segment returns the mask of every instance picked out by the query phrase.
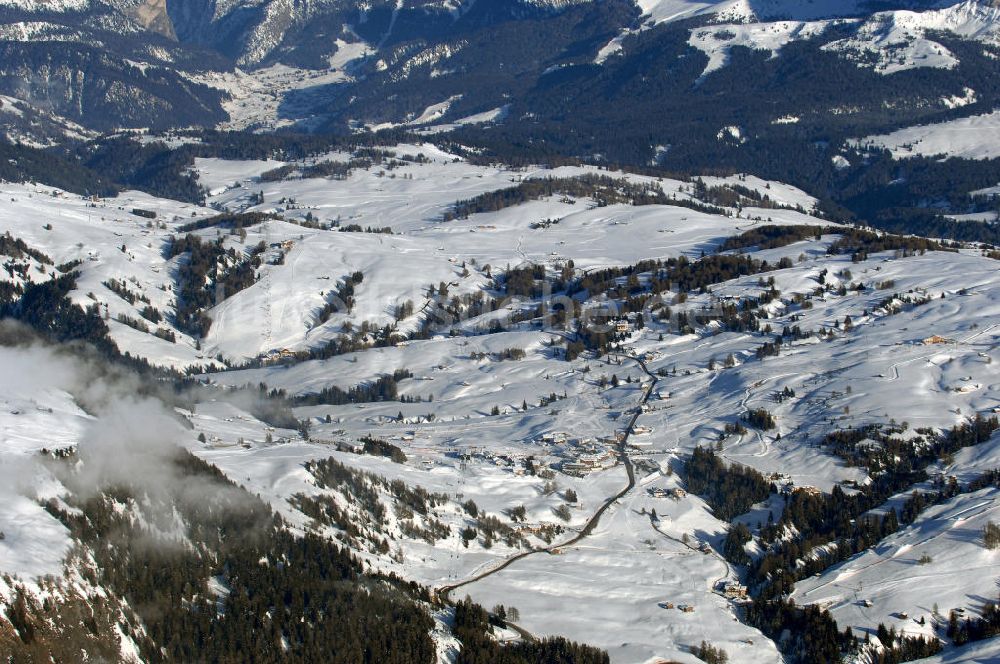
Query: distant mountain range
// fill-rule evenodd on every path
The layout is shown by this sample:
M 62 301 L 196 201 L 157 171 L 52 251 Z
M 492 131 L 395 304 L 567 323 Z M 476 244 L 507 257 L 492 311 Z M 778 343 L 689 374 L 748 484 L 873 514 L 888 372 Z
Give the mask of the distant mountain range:
M 742 168 L 784 163 L 787 150 L 821 153 L 808 168 L 827 170 L 852 159 L 843 149 L 857 140 L 911 126 L 990 112 L 1000 105 L 996 58 L 1000 56 L 1000 11 L 994 2 L 860 1 L 729 0 L 717 3 L 685 0 L 215 0 L 0 0 L 0 93 L 13 101 L 0 111 L 0 127 L 9 139 L 45 146 L 97 132 L 194 127 L 336 133 L 392 127 L 448 132 L 458 140 L 535 159 L 549 155 L 680 169 L 705 166 Z M 771 176 L 800 181 L 788 173 L 770 172 Z

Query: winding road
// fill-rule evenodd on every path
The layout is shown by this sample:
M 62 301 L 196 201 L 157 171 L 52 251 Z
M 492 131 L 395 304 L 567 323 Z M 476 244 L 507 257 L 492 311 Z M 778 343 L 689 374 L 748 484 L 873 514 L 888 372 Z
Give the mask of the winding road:
M 646 375 L 651 378 L 651 382 L 645 389 L 641 400 L 632 414 L 619 445 L 619 455 L 627 473 L 628 483 L 622 490 L 607 499 L 590 518 L 581 530 L 570 539 L 551 545 L 522 552 L 507 558 L 497 565 L 459 582 L 438 587 L 435 592 L 438 598 L 447 601 L 451 592 L 457 589 L 474 583 L 498 573 L 518 561 L 533 555 L 544 553 L 552 554 L 559 549 L 575 545 L 590 535 L 598 524 L 602 516 L 618 501 L 635 488 L 636 484 L 634 468 L 627 452 L 628 439 L 633 434 L 635 425 L 642 410 L 642 406 L 647 403 L 658 381 L 657 377 L 649 371 L 644 361 L 639 357 L 628 355 L 620 356 L 635 361 Z M 531 638 L 529 633 L 516 626 L 510 626 L 527 638 Z

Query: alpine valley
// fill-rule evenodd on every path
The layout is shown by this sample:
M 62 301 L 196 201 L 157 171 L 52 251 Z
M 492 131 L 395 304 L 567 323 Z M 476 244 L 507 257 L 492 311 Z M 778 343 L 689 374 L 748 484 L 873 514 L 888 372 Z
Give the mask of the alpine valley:
M 0 0 L 0 662 L 269 662 L 353 664 L 976 663 L 1000 660 L 1000 4 L 982 0 L 209 0 Z

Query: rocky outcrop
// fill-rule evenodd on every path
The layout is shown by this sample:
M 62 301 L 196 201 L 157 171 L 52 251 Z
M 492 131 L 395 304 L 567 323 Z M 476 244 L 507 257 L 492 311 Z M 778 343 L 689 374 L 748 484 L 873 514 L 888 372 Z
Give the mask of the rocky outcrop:
M 128 12 L 130 16 L 140 24 L 145 29 L 159 34 L 171 39 L 177 39 L 167 8 L 167 0 L 144 0 Z

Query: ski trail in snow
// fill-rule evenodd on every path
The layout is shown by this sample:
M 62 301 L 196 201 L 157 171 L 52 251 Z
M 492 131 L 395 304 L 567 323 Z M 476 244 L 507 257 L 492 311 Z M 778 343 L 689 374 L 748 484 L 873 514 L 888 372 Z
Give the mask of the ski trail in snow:
M 382 37 L 375 51 L 381 51 L 393 32 L 394 28 L 399 12 L 404 7 L 404 0 L 397 0 L 392 13 L 386 32 Z

